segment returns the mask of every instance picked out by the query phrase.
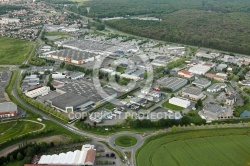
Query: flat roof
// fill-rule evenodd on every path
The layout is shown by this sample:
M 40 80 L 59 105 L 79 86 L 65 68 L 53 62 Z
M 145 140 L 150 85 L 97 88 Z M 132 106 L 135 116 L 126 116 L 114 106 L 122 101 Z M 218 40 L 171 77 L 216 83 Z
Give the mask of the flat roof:
M 181 92 L 194 95 L 198 95 L 197 96 L 201 94 L 202 92 L 203 91 L 199 88 L 191 87 L 187 87 L 189 88 L 186 88 Z
M 63 109 L 65 109 L 67 107 L 71 107 L 71 106 L 75 108 L 76 107 L 85 103 L 89 100 L 87 99 L 89 98 L 81 96 L 74 93 L 73 93 L 67 92 L 69 93 L 65 93 L 59 96 L 55 97 L 49 100 L 51 101 L 53 106 Z
M 185 83 L 186 85 L 188 81 L 185 79 L 177 77 L 164 77 L 158 80 L 157 81 L 158 84 L 160 84 L 160 86 L 166 87 L 171 89 L 175 89 L 177 87 L 181 87 L 185 85 Z
M 17 111 L 17 105 L 11 102 L 3 102 L 5 103 L 0 103 L 0 113 L 3 112 L 12 112 Z
M 205 85 L 211 82 L 211 81 L 205 78 L 200 78 L 195 80 L 191 83 L 194 84 Z

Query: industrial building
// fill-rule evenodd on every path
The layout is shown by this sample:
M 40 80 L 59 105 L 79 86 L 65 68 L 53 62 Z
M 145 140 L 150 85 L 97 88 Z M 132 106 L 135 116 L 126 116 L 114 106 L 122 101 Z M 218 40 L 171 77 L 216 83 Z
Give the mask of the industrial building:
M 58 96 L 51 99 L 46 102 L 49 103 L 50 103 L 51 107 L 56 108 L 56 109 L 66 113 L 71 113 L 73 110 L 73 112 L 81 108 L 79 107 L 90 100 L 86 97 L 81 96 L 73 93 L 65 93 L 63 94 Z M 66 108 L 68 107 L 72 107 L 74 109 L 70 112 L 68 112 Z
M 211 81 L 205 78 L 199 78 L 195 80 L 192 82 L 192 86 L 193 85 L 200 88 L 204 89 L 211 85 Z
M 5 103 L 0 103 L 0 118 L 6 118 L 13 117 L 17 116 L 18 111 L 17 109 L 17 105 L 11 102 L 3 102 Z
M 169 99 L 169 103 L 180 107 L 186 108 L 190 106 L 191 102 L 189 100 L 181 98 L 176 97 L 172 97 L 174 98 Z
M 226 88 L 228 86 L 226 84 L 222 83 L 216 83 L 214 84 L 207 89 L 208 92 L 216 93 L 217 92 L 221 91 L 221 90 Z
M 186 70 L 182 70 L 178 71 L 178 76 L 184 77 L 190 79 L 188 78 L 192 78 L 194 75 L 194 74 Z
M 36 88 L 38 89 L 31 90 L 25 93 L 26 96 L 31 98 L 35 98 L 39 96 L 44 96 L 48 94 L 50 90 L 50 87 L 44 86 L 45 87 Z
M 39 161 L 38 162 L 39 165 L 59 165 L 64 166 L 62 165 L 69 166 L 80 166 L 78 165 L 85 166 L 90 166 L 95 165 L 95 161 L 96 149 L 94 149 L 94 145 L 86 144 L 87 145 L 83 145 L 81 150 L 75 150 L 74 152 L 70 151 L 66 153 L 55 154 L 51 155 L 42 155 Z
M 63 50 L 51 53 L 52 54 L 47 55 L 47 57 L 54 59 L 63 61 L 80 65 L 86 62 L 93 61 L 98 58 L 99 58 L 99 54 L 98 56 L 97 54 L 84 51 L 75 50 L 71 49 L 65 49 L 67 50 Z
M 219 64 L 216 68 L 217 71 L 222 71 L 228 67 L 228 65 L 226 64 Z
M 195 65 L 189 69 L 189 73 L 190 72 L 194 74 L 201 75 L 205 75 L 211 68 L 211 66 L 200 64 L 196 64 L 198 65 Z
M 84 77 L 85 73 L 79 72 L 74 72 L 70 74 L 69 77 L 70 79 L 75 80 L 80 79 Z
M 56 89 L 56 92 L 62 94 L 58 96 L 47 101 L 47 102 L 51 104 L 51 106 L 61 111 L 66 112 L 66 107 L 73 107 L 73 111 L 85 111 L 89 109 L 104 103 L 104 102 L 109 101 L 117 97 L 118 93 L 114 90 L 110 88 L 103 88 L 99 90 L 95 88 L 95 87 L 91 81 L 84 79 L 80 79 L 76 80 L 66 79 L 67 84 L 61 87 Z
M 196 53 L 197 58 L 198 57 L 212 59 L 219 57 L 221 55 L 218 53 L 211 53 L 203 52 L 200 52 Z
M 133 75 L 125 74 L 121 74 L 120 77 L 122 78 L 131 79 L 129 80 L 139 81 L 141 78 L 137 76 Z
M 156 81 L 156 87 L 160 87 L 167 88 L 173 91 L 175 91 L 185 86 L 188 82 L 186 79 L 177 77 L 163 77 Z
M 216 120 L 220 117 L 228 117 L 227 107 L 223 107 L 223 106 L 216 104 L 212 104 L 209 103 L 205 104 L 205 105 L 202 110 L 203 115 L 205 116 L 208 121 L 208 119 L 212 120 Z
M 203 94 L 202 89 L 193 87 L 188 87 L 190 88 L 185 88 L 182 92 L 182 94 L 181 92 L 182 97 L 188 98 L 192 100 L 195 100 L 196 101 L 200 99 L 204 99 L 206 96 Z

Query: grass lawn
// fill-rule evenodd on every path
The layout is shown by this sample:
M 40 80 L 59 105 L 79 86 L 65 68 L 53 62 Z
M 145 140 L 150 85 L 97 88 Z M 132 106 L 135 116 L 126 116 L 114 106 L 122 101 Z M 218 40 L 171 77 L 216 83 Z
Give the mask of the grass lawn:
M 4 123 L 0 123 L 1 128 L 0 129 L 0 143 L 6 142 L 7 141 L 11 139 L 28 133 L 34 131 L 41 129 L 43 126 L 40 124 L 32 122 L 26 121 L 11 121 Z
M 129 136 L 119 136 L 121 137 L 117 137 L 115 140 L 115 144 L 122 147 L 128 147 L 133 146 L 137 143 L 137 139 L 135 137 Z
M 162 104 L 162 106 L 168 109 L 175 110 L 176 111 L 180 111 L 185 110 L 183 109 L 185 108 L 181 107 L 171 104 L 167 101 L 166 102 Z
M 106 104 L 105 107 L 106 109 L 111 110 L 115 108 L 116 107 L 110 104 Z
M 0 64 L 3 65 L 20 65 L 25 59 L 31 47 L 30 44 L 31 42 L 23 40 L 11 38 L 5 37 L 0 36 Z
M 126 68 L 118 66 L 116 69 L 116 72 L 124 73 L 126 69 Z
M 143 147 L 137 151 L 136 157 L 138 166 L 159 166 L 157 165 L 165 166 L 169 165 L 173 166 L 178 165 L 184 165 L 188 166 L 199 165 L 212 165 L 216 166 L 227 165 L 250 165 L 250 128 L 241 129 L 217 129 L 196 131 L 192 131 L 177 133 L 168 134 L 145 143 Z

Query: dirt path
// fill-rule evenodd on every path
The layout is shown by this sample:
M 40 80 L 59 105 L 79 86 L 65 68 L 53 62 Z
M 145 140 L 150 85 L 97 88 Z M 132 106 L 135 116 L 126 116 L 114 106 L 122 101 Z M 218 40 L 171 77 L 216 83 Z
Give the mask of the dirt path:
M 59 141 L 64 142 L 69 140 L 69 138 L 65 136 L 61 135 L 55 135 L 57 136 L 52 136 L 39 138 L 30 140 L 27 141 L 29 143 L 32 142 L 36 141 L 37 142 L 45 142 L 49 143 L 53 141 Z M 27 142 L 25 141 L 21 142 L 20 142 L 16 144 L 10 146 L 0 151 L 0 158 L 1 156 L 5 156 L 9 153 L 19 148 L 19 144 L 21 144 L 25 142 Z

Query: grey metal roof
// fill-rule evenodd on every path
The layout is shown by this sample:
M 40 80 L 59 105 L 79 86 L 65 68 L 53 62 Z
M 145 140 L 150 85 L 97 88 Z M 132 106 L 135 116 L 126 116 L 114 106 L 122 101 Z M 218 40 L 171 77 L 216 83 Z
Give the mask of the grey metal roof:
M 181 92 L 194 95 L 198 96 L 199 95 L 203 92 L 202 91 L 200 88 L 188 87 L 190 88 L 186 88 Z
M 7 112 L 13 112 L 17 111 L 17 105 L 11 102 L 3 102 L 5 103 L 0 103 L 0 113 Z
M 69 92 L 67 93 L 65 93 L 57 97 L 51 99 L 52 105 L 59 108 L 64 109 L 71 106 L 75 108 L 78 106 L 83 104 L 87 102 L 88 100 L 88 98 L 82 96 Z
M 195 80 L 191 83 L 201 85 L 205 85 L 211 82 L 211 81 L 205 78 L 200 78 Z

